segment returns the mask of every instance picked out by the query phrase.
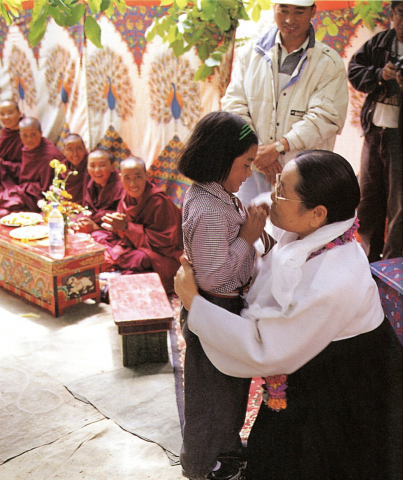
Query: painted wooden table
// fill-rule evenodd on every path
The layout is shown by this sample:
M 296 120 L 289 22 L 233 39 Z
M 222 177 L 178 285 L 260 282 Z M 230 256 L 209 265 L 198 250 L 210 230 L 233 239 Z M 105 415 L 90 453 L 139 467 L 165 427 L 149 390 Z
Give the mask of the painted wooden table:
M 65 308 L 91 298 L 100 302 L 99 274 L 104 261 L 104 253 L 105 247 L 95 242 L 89 235 L 80 233 L 69 235 L 68 244 L 64 258 L 60 260 L 53 260 L 48 253 L 48 239 L 25 242 L 10 237 L 10 231 L 14 228 L 0 225 L 0 286 L 48 310 L 56 317 L 62 315 Z

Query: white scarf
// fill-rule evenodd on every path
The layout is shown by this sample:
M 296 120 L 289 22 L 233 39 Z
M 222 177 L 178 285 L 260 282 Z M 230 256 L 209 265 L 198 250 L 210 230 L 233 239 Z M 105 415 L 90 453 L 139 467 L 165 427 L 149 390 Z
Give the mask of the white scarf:
M 255 319 L 273 316 L 273 307 L 267 304 L 270 297 L 267 293 L 268 289 L 281 307 L 281 314 L 286 315 L 293 303 L 294 290 L 300 282 L 303 274 L 302 267 L 311 253 L 316 251 L 347 231 L 355 222 L 355 217 L 344 221 L 325 225 L 301 240 L 297 240 L 294 234 L 280 230 L 279 242 L 263 260 L 259 271 L 252 285 L 246 298 L 249 307 L 243 311 L 242 316 Z

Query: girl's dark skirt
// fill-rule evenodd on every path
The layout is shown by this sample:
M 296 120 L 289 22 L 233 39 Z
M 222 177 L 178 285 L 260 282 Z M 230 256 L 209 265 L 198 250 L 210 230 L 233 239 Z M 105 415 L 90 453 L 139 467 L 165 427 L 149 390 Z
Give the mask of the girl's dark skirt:
M 199 338 L 188 329 L 186 320 L 187 316 L 186 310 L 182 308 L 181 318 L 184 322 L 182 326 L 182 331 L 186 344 L 186 349 L 184 375 L 185 421 L 183 432 L 183 443 L 180 458 L 182 466 L 186 473 L 196 476 L 208 474 L 215 466 L 219 455 L 237 453 L 241 450 L 240 432 L 244 423 L 251 379 L 237 378 L 225 375 L 215 368 L 206 355 L 200 343 Z M 201 292 L 207 300 L 218 305 L 235 314 L 239 314 L 244 305 L 241 297 L 229 298 L 220 298 Z
M 296 372 L 288 376 L 287 408 L 281 412 L 272 411 L 263 402 L 248 441 L 247 480 L 399 480 L 403 478 L 402 460 L 403 452 L 402 432 L 403 376 L 402 347 L 388 320 L 386 319 L 376 330 L 349 339 L 333 342 L 322 352 Z

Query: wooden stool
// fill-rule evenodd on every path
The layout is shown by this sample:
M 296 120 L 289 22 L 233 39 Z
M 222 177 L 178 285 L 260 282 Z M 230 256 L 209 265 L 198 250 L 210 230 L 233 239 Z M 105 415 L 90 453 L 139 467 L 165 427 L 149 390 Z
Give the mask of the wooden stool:
M 171 327 L 173 319 L 173 312 L 167 296 L 157 273 L 146 273 L 142 274 L 126 275 L 109 278 L 109 295 L 115 324 L 118 326 L 118 332 L 122 337 L 123 366 L 134 366 L 151 362 L 164 363 L 168 362 L 167 332 Z

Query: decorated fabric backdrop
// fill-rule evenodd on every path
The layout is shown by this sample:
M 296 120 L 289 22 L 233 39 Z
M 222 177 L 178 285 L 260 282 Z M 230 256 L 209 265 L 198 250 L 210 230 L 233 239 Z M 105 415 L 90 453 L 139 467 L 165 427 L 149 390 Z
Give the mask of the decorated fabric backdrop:
M 123 16 L 117 10 L 111 20 L 102 15 L 98 19 L 101 25 L 103 49 L 97 49 L 92 43 L 85 41 L 82 25 L 63 30 L 52 19 L 48 21 L 46 33 L 39 45 L 33 48 L 28 43 L 29 8 L 10 28 L 0 18 L 0 99 L 12 98 L 18 101 L 25 115 L 37 117 L 41 122 L 44 135 L 57 143 L 69 133 L 80 133 L 90 151 L 99 144 L 113 150 L 117 162 L 131 154 L 139 156 L 145 160 L 153 180 L 168 191 L 179 206 L 190 181 L 178 173 L 176 166 L 178 152 L 195 124 L 203 115 L 220 107 L 220 99 L 225 91 L 230 74 L 231 56 L 227 57 L 219 73 L 207 81 L 194 83 L 193 76 L 199 64 L 195 53 L 190 52 L 177 60 L 158 37 L 148 44 L 145 39 L 145 32 L 154 17 L 166 13 L 157 1 L 128 1 L 129 7 Z M 350 1 L 317 1 L 318 13 L 314 21 L 315 29 L 324 36 L 323 40 L 339 52 L 347 65 L 352 54 L 374 33 L 353 24 L 354 17 Z M 358 116 L 364 97 L 351 89 L 348 122 L 336 145 L 336 151 L 344 155 L 358 171 L 361 143 Z M 269 11 L 258 23 L 244 22 L 238 33 L 242 36 L 260 35 L 274 24 Z M 338 25 L 338 34 L 331 36 L 328 31 L 329 18 Z M 385 25 L 378 25 L 378 30 L 389 26 Z M 384 2 L 386 12 L 389 3 Z

